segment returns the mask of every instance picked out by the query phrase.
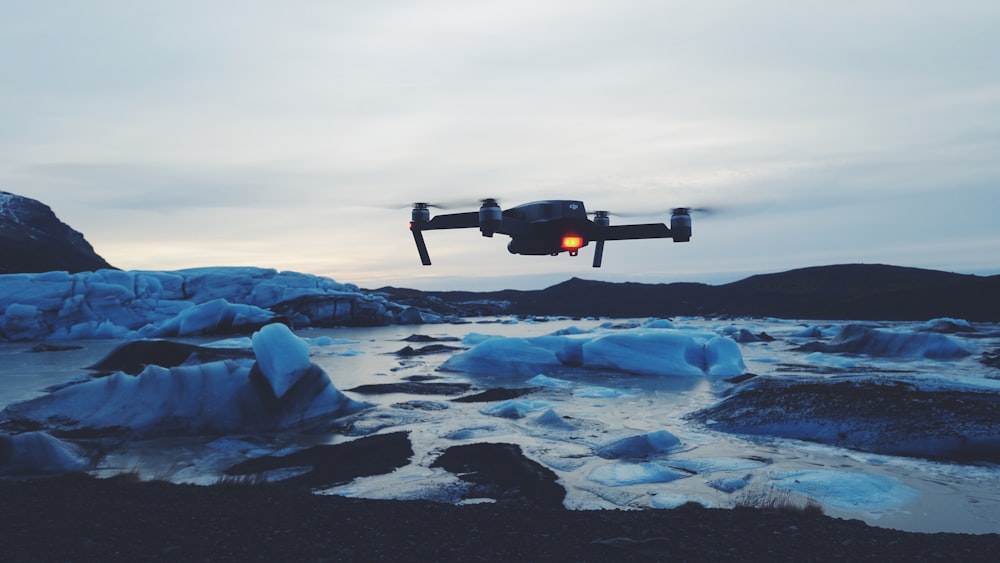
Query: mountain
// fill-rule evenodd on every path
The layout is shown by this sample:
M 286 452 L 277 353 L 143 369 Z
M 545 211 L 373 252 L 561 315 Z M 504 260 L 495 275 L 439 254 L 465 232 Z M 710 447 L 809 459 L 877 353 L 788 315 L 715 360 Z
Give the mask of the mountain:
M 650 284 L 591 281 L 575 278 L 545 289 L 533 291 L 506 290 L 495 292 L 427 292 L 389 287 L 376 290 L 396 302 L 459 315 L 500 314 L 630 317 L 694 315 L 705 316 L 746 316 L 842 320 L 923 320 L 942 317 L 962 318 L 971 321 L 1000 321 L 1000 276 L 979 276 L 878 264 L 847 264 L 804 268 L 778 273 L 753 276 L 733 283 L 715 286 L 696 283 Z
M 0 274 L 19 273 L 36 273 L 52 271 L 66 271 L 73 273 L 114 268 L 98 255 L 82 235 L 58 219 L 50 208 L 39 201 L 6 192 L 0 190 Z

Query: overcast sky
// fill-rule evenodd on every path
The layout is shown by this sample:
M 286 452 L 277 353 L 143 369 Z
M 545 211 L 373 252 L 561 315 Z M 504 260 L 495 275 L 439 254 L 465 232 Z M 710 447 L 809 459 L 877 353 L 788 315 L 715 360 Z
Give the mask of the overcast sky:
M 753 274 L 835 263 L 884 263 L 980 274 L 1000 273 L 1000 4 L 981 0 L 745 1 L 526 1 L 0 0 L 0 189 L 44 201 L 117 268 L 166 270 L 213 265 L 253 265 L 318 274 L 367 287 L 392 285 L 431 289 L 536 289 L 573 277 L 619 281 L 724 283 Z M 662 240 L 609 242 L 601 270 L 591 268 L 591 247 L 575 258 L 511 256 L 504 237 L 484 239 L 475 231 L 439 231 L 426 234 L 434 266 L 421 266 L 407 227 L 411 202 L 468 200 L 473 211 L 482 197 L 498 197 L 505 207 L 540 199 L 581 199 L 590 210 L 660 213 L 632 221 L 665 221 L 674 206 L 717 206 L 720 213 L 694 218 L 694 236 L 688 245 Z

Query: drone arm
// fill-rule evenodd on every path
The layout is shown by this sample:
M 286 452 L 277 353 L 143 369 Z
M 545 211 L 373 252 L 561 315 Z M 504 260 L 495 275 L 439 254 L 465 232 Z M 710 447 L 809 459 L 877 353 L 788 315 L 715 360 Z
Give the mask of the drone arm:
M 411 223 L 411 230 L 422 264 L 426 266 L 432 265 L 429 255 L 422 233 L 421 228 L 417 227 Z
M 462 229 L 461 228 L 479 228 L 479 216 L 478 212 L 466 212 L 461 213 L 438 215 L 427 221 L 421 222 L 418 230 Z
M 430 220 L 426 219 L 426 208 L 422 208 L 423 214 L 417 213 L 422 209 L 414 209 L 414 220 L 409 224 L 422 264 L 426 266 L 432 265 L 422 231 L 429 230 L 469 228 L 479 227 L 478 213 L 463 213 L 439 215 Z
M 642 239 L 665 238 L 672 238 L 673 234 L 671 230 L 665 225 L 661 223 L 652 223 L 650 224 L 618 225 L 605 227 L 601 233 L 600 240 L 629 240 Z
M 593 267 L 597 268 L 601 267 L 605 241 L 607 239 L 601 238 L 595 241 L 595 248 L 593 262 Z

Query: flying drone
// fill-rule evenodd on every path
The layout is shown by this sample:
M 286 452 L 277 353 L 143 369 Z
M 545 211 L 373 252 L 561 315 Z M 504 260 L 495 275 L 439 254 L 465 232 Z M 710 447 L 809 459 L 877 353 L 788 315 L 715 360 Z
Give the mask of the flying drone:
M 605 241 L 665 238 L 672 238 L 674 242 L 688 242 L 692 234 L 690 208 L 674 208 L 671 213 L 670 226 L 660 223 L 610 225 L 611 212 L 595 211 L 591 221 L 582 201 L 573 200 L 550 200 L 531 202 L 503 210 L 494 198 L 484 199 L 478 212 L 438 214 L 431 219 L 430 208 L 437 206 L 427 203 L 414 203 L 410 227 L 422 264 L 432 265 L 423 235 L 423 231 L 450 229 L 478 228 L 485 238 L 498 233 L 512 237 L 508 245 L 509 253 L 523 255 L 558 255 L 566 251 L 570 256 L 577 256 L 580 249 L 594 242 L 595 248 L 593 267 L 601 267 Z

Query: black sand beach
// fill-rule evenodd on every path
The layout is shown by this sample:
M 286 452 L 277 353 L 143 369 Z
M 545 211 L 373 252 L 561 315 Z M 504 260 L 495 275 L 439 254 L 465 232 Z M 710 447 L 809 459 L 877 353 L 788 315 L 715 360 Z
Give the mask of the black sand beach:
M 459 506 L 420 501 L 383 501 L 312 495 L 308 490 L 282 485 L 218 485 L 210 487 L 134 481 L 126 477 L 103 479 L 74 475 L 46 479 L 0 481 L 0 561 L 651 561 L 697 561 L 720 560 L 767 561 L 850 561 L 993 560 L 1000 549 L 1000 535 L 916 534 L 868 526 L 861 521 L 835 519 L 813 512 L 790 509 L 707 509 L 692 505 L 670 510 L 622 511 L 573 511 L 540 507 L 521 501 Z

